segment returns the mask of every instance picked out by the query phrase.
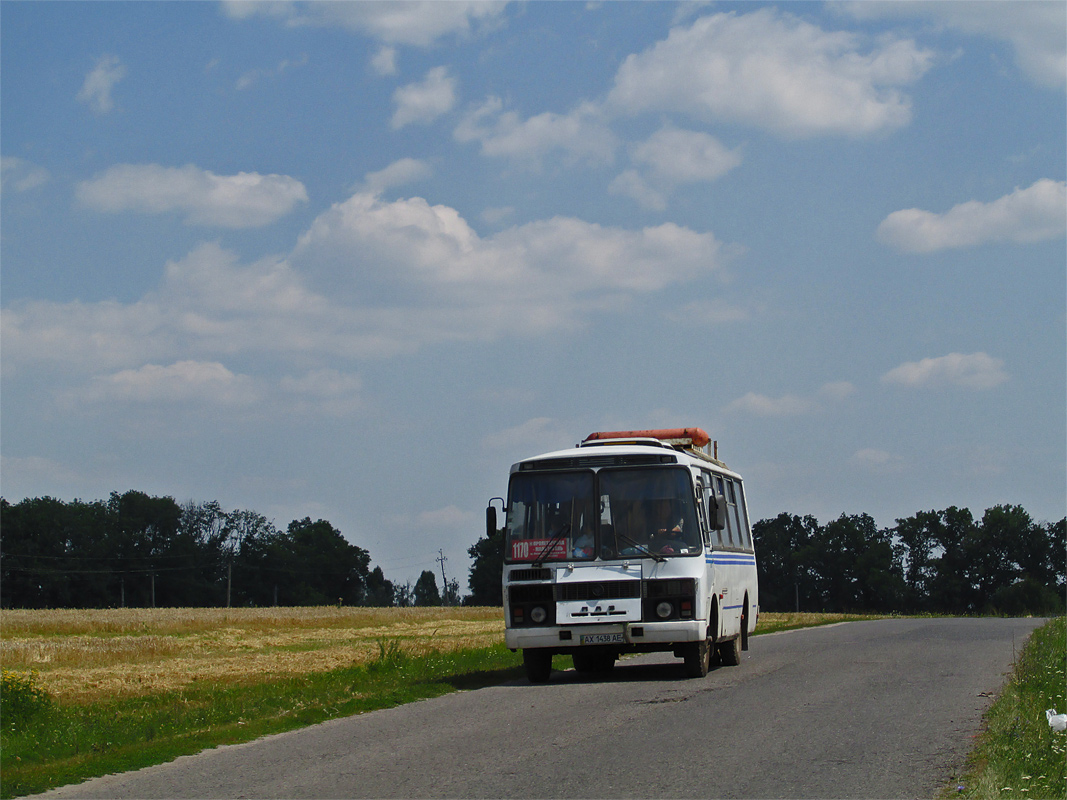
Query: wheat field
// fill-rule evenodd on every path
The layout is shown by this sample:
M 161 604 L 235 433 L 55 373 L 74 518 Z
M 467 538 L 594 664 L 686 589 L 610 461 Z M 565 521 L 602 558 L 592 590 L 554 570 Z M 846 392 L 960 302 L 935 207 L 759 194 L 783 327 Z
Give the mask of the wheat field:
M 87 702 L 108 697 L 131 696 L 175 690 L 200 682 L 220 683 L 263 680 L 362 664 L 379 656 L 385 643 L 402 648 L 409 655 L 487 646 L 503 641 L 503 622 L 500 608 L 367 608 L 315 607 L 311 608 L 204 609 L 0 610 L 0 665 L 5 669 L 36 671 L 41 686 L 59 701 Z

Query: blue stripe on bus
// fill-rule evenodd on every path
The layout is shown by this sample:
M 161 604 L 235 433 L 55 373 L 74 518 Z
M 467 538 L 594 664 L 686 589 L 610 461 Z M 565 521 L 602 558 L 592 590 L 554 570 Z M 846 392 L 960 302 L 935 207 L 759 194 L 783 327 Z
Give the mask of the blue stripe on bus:
M 706 559 L 707 564 L 724 565 L 748 565 L 753 566 L 756 564 L 755 557 L 751 555 L 715 555 Z

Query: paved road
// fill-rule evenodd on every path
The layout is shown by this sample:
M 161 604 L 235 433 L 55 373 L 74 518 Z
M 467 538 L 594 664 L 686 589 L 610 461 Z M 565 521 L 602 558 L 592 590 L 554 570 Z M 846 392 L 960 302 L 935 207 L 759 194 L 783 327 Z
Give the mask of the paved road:
M 607 679 L 589 680 L 571 672 L 555 673 L 549 685 L 530 685 L 524 680 L 334 721 L 241 745 L 220 748 L 133 773 L 105 777 L 48 793 L 50 797 L 137 798 L 355 797 L 513 798 L 732 797 L 761 798 L 932 798 L 962 764 L 993 693 L 1000 689 L 1015 653 L 1041 619 L 928 619 L 860 622 L 754 637 L 740 667 L 716 669 L 704 679 L 684 679 L 679 661 L 658 654 L 625 660 Z

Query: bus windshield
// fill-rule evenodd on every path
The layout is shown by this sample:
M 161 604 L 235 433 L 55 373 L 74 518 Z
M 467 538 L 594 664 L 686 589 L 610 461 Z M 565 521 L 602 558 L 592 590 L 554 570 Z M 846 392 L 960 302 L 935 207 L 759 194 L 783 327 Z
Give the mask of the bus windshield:
M 538 474 L 521 473 L 514 475 L 510 484 L 506 528 L 506 555 L 510 560 L 536 562 L 594 558 L 594 525 L 593 517 L 594 473 L 590 472 Z
M 518 473 L 512 476 L 506 526 L 506 555 L 508 560 L 532 562 L 626 558 L 655 558 L 701 554 L 702 549 L 689 471 L 680 467 L 660 467 L 648 469 L 603 469 L 599 473 L 583 472 L 538 474 Z

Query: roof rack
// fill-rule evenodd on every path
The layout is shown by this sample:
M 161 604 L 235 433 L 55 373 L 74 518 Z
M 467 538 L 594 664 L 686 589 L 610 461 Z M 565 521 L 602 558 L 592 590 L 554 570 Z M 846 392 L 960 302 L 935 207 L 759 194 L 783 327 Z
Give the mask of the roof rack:
M 699 428 L 675 428 L 673 429 L 658 429 L 600 432 L 591 433 L 583 440 L 582 445 L 594 443 L 605 443 L 609 440 L 613 443 L 621 443 L 625 442 L 634 443 L 638 439 L 652 439 L 673 447 L 685 447 L 699 449 L 708 445 L 711 440 L 709 435 L 703 430 Z

